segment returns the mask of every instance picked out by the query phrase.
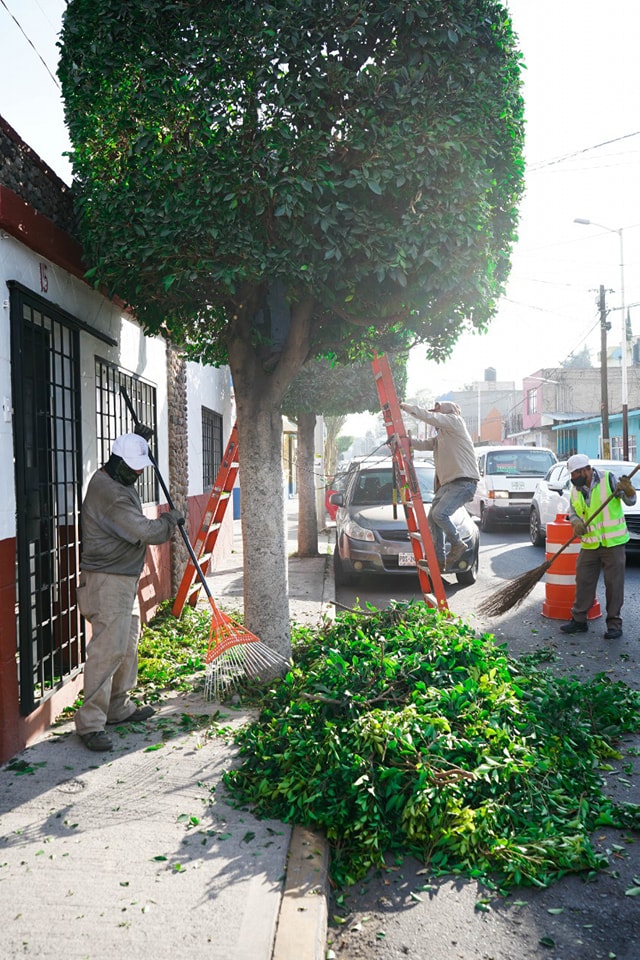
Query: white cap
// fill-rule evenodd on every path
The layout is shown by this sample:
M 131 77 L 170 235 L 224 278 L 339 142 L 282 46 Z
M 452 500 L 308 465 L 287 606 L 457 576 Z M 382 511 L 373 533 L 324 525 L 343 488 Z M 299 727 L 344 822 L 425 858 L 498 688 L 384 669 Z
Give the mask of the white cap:
M 567 461 L 567 468 L 570 474 L 576 471 L 584 468 L 590 466 L 589 458 L 583 454 L 577 454 L 570 457 Z
M 120 456 L 129 467 L 134 470 L 141 470 L 153 464 L 148 455 L 148 443 L 144 438 L 134 433 L 129 433 L 120 436 L 114 441 L 112 449 L 112 454 Z

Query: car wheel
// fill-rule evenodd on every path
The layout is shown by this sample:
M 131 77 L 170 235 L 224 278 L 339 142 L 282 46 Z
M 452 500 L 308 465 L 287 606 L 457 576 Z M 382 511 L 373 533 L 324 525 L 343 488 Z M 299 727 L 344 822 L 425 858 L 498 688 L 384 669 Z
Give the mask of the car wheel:
M 530 512 L 529 525 L 530 540 L 534 547 L 539 547 L 544 546 L 546 537 L 541 525 L 539 513 L 536 507 L 532 507 Z
M 344 586 L 348 585 L 352 582 L 353 578 L 350 574 L 346 572 L 339 555 L 337 544 L 336 544 L 333 555 L 334 577 L 336 585 L 340 586 Z
M 480 521 L 480 529 L 485 532 L 492 532 L 494 528 L 495 524 L 491 519 L 488 511 L 484 505 L 481 506 Z
M 470 567 L 465 570 L 456 573 L 456 581 L 462 586 L 471 586 L 476 582 L 478 573 L 479 563 L 479 550 L 477 547 L 475 553 L 473 562 Z

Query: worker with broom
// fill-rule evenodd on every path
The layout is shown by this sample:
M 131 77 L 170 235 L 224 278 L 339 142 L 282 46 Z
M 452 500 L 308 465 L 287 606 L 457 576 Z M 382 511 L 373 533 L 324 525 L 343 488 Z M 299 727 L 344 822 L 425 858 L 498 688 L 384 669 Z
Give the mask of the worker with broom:
M 576 593 L 571 612 L 572 619 L 560 627 L 564 634 L 588 632 L 587 615 L 595 600 L 596 589 L 601 570 L 603 571 L 606 597 L 606 626 L 605 639 L 618 639 L 622 634 L 621 610 L 624 602 L 625 544 L 629 539 L 622 504 L 631 505 L 636 502 L 636 493 L 630 478 L 624 475 L 618 479 L 609 471 L 601 473 L 590 465 L 589 457 L 581 453 L 568 458 L 567 465 L 571 480 L 569 520 L 577 537 L 582 539 L 576 567 Z
M 401 409 L 413 416 L 435 427 L 437 432 L 434 437 L 423 440 L 412 439 L 412 446 L 416 449 L 433 451 L 435 470 L 434 497 L 430 507 L 428 518 L 436 555 L 441 571 L 455 569 L 467 548 L 451 518 L 458 509 L 473 498 L 479 478 L 479 474 L 473 442 L 462 417 L 460 407 L 455 402 L 441 401 L 429 410 L 405 403 L 400 404 Z M 445 538 L 449 540 L 451 547 L 445 562 Z
M 151 466 L 147 439 L 153 431 L 141 424 L 136 433 L 128 433 L 118 437 L 113 444 L 110 459 L 91 477 L 81 510 L 83 538 L 80 580 L 77 595 L 79 611 L 92 624 L 92 635 L 87 647 L 84 675 L 84 696 L 82 705 L 75 714 L 76 731 L 87 748 L 93 751 L 111 751 L 114 745 L 104 725 L 147 720 L 155 711 L 149 706 L 138 708 L 128 694 L 137 682 L 140 619 L 137 595 L 138 581 L 143 569 L 147 545 L 164 543 L 169 540 L 177 524 L 183 522 L 182 514 L 173 508 L 156 519 L 149 519 L 143 513 L 140 498 L 134 486 L 145 467 Z

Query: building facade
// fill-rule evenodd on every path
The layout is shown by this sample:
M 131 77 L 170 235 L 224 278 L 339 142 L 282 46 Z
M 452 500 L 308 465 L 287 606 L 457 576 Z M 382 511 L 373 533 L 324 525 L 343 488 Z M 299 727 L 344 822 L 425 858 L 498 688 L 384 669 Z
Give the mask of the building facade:
M 123 307 L 84 282 L 85 267 L 75 233 L 71 192 L 0 117 L 0 278 L 2 321 L 0 328 L 0 481 L 3 490 L 0 517 L 0 762 L 8 759 L 46 729 L 64 707 L 74 702 L 81 689 L 87 628 L 76 606 L 76 589 L 81 545 L 80 504 L 90 477 L 108 458 L 114 437 L 134 427 L 121 392 L 126 391 L 141 421 L 154 429 L 156 459 L 176 505 L 185 512 L 193 529 L 197 529 L 234 420 L 228 371 L 188 363 L 160 337 L 149 337 Z M 184 565 L 179 544 L 150 547 L 140 584 L 142 616 L 149 619 L 159 602 L 173 595 Z M 149 468 L 137 483 L 145 513 L 152 518 L 168 507 L 154 472 Z M 228 511 L 215 549 L 228 552 L 232 542 L 232 514 Z

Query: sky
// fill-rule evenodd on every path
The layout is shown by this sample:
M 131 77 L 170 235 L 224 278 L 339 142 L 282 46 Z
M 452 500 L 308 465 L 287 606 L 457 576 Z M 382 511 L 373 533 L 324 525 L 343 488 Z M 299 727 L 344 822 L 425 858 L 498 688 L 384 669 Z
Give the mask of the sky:
M 597 300 L 600 284 L 605 286 L 610 325 L 609 344 L 620 343 L 622 331 L 621 288 L 624 279 L 624 302 L 629 308 L 633 333 L 640 336 L 640 109 L 637 51 L 640 46 L 640 0 L 506 0 L 526 67 L 524 74 L 526 180 L 509 282 L 487 334 L 463 334 L 447 362 L 437 365 L 424 360 L 424 350 L 414 349 L 410 360 L 408 394 L 427 389 L 435 396 L 484 380 L 487 368 L 494 367 L 498 381 L 514 381 L 518 389 L 524 377 L 543 368 L 554 368 L 587 346 L 596 365 L 601 341 Z M 0 0 L 0 113 L 66 183 L 71 183 L 71 167 L 64 153 L 70 149 L 58 82 L 55 78 L 58 51 L 56 43 L 66 2 L 62 0 Z M 576 225 L 575 218 L 589 219 L 593 225 Z

